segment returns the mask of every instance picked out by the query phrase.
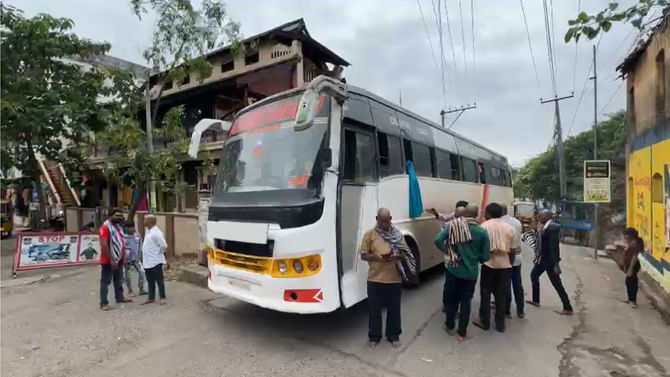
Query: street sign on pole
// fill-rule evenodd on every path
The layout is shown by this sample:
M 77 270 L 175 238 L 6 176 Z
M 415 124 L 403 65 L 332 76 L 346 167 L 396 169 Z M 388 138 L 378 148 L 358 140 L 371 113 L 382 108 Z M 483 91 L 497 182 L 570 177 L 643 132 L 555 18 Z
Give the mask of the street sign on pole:
M 584 160 L 584 181 L 583 186 L 584 202 L 591 203 L 609 203 L 611 200 L 611 186 L 610 188 L 611 175 L 610 160 Z

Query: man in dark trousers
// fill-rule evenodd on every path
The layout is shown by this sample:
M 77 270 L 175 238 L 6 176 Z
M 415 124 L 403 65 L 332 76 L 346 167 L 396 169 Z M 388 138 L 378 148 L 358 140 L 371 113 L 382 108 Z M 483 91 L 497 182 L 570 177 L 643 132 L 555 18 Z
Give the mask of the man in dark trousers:
M 539 228 L 537 234 L 535 249 L 535 255 L 534 266 L 531 272 L 532 292 L 532 300 L 526 303 L 538 307 L 540 306 L 540 287 L 539 278 L 545 271 L 562 302 L 563 309 L 555 312 L 564 315 L 573 315 L 573 309 L 570 303 L 568 295 L 562 283 L 560 276 L 561 271 L 559 266 L 560 258 L 560 225 L 553 221 L 553 213 L 548 210 L 542 210 L 538 215 Z
M 390 212 L 387 208 L 379 208 L 376 218 L 377 222 L 376 227 L 365 232 L 360 249 L 361 259 L 367 262 L 369 266 L 367 284 L 369 312 L 369 321 L 368 346 L 372 348 L 376 347 L 382 338 L 382 309 L 386 308 L 387 313 L 386 322 L 386 338 L 394 348 L 400 347 L 399 336 L 401 332 L 401 278 L 395 264 L 400 257 L 400 250 L 409 250 L 402 234 L 391 222 L 392 218 Z
M 490 249 L 489 239 L 487 231 L 476 223 L 475 219 L 478 214 L 478 208 L 474 206 L 468 206 L 460 211 L 456 212 L 456 218 L 443 228 L 433 241 L 436 247 L 445 253 L 445 265 L 446 269 L 445 280 L 445 329 L 449 334 L 456 328 L 456 313 L 459 312 L 458 319 L 457 340 L 462 341 L 468 339 L 467 328 L 470 317 L 471 301 L 475 288 L 478 272 L 478 264 L 489 261 Z
M 124 222 L 123 214 L 119 209 L 113 208 L 108 211 L 109 218 L 101 226 L 98 232 L 101 249 L 100 263 L 101 267 L 100 292 L 100 309 L 104 311 L 111 310 L 108 300 L 108 286 L 113 283 L 116 303 L 120 303 L 131 302 L 132 300 L 126 299 L 123 294 L 122 279 L 122 271 L 125 252 L 124 234 L 121 227 Z

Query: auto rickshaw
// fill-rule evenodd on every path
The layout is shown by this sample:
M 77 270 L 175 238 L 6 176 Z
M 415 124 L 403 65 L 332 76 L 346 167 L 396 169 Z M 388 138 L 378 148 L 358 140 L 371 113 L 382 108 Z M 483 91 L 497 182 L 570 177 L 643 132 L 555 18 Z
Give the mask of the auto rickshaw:
M 11 236 L 13 228 L 13 211 L 11 202 L 6 200 L 0 200 L 0 233 L 2 238 Z
M 522 224 L 524 232 L 529 230 L 533 230 L 537 227 L 536 212 L 537 212 L 535 204 L 531 202 L 516 202 L 513 204 L 514 208 L 514 215 Z

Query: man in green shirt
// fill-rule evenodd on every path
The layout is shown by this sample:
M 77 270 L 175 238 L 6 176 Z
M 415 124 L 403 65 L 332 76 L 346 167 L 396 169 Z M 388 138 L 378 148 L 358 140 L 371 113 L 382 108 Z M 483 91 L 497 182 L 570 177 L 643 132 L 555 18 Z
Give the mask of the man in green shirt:
M 445 275 L 446 317 L 445 326 L 448 333 L 452 332 L 455 327 L 455 315 L 459 311 L 457 338 L 460 342 L 468 339 L 467 328 L 470 316 L 471 301 L 474 291 L 478 274 L 478 265 L 489 260 L 490 248 L 489 238 L 486 230 L 480 227 L 475 220 L 478 213 L 478 207 L 469 204 L 462 212 L 462 216 L 456 219 L 443 228 L 433 241 L 436 247 L 445 253 L 445 266 L 447 271 Z

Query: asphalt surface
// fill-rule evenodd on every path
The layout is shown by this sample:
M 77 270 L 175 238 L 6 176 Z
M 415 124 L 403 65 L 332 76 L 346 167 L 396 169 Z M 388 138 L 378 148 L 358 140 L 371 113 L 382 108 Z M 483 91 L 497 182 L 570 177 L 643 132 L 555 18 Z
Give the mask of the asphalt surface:
M 624 295 L 623 276 L 611 260 L 592 261 L 589 250 L 566 246 L 563 250 L 563 279 L 577 312 L 573 317 L 559 316 L 552 311 L 560 307 L 560 303 L 547 278 L 542 276 L 542 308 L 528 308 L 526 319 L 509 319 L 506 333 L 486 332 L 470 326 L 471 341 L 460 343 L 442 331 L 443 316 L 440 310 L 443 275 L 439 268 L 424 275 L 422 287 L 403 291 L 403 347 L 397 350 L 384 343 L 374 349 L 366 348 L 367 318 L 365 302 L 349 310 L 327 314 L 303 316 L 272 312 L 214 294 L 196 286 L 179 282 L 167 282 L 168 306 L 141 306 L 136 302 L 122 305 L 110 312 L 99 312 L 97 302 L 99 271 L 96 267 L 43 271 L 41 280 L 20 274 L 16 282 L 0 289 L 1 309 L 1 376 L 10 376 L 408 376 L 564 376 L 653 377 L 668 376 L 670 369 L 670 329 L 643 295 L 639 298 L 640 308 L 635 310 L 617 300 Z M 530 293 L 529 269 L 531 256 L 526 251 L 523 282 L 527 297 Z M 2 241 L 2 276 L 6 284 L 5 247 L 9 241 Z M 473 319 L 479 305 L 478 288 L 473 303 Z

